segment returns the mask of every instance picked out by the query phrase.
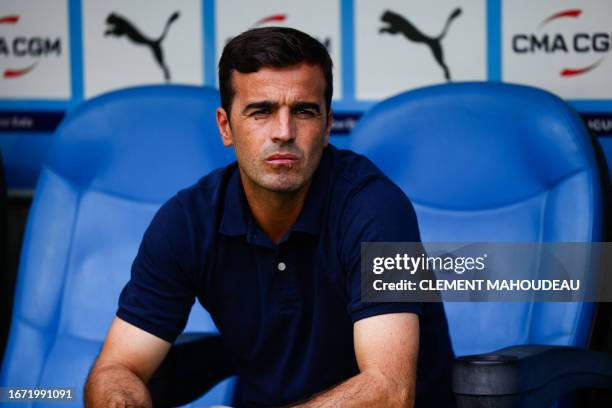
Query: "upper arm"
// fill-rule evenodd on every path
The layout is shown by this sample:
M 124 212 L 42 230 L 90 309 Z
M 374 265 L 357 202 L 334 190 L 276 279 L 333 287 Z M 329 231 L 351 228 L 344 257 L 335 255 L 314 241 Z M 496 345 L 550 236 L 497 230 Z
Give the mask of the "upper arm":
M 348 298 L 347 310 L 353 322 L 372 316 L 390 313 L 407 312 L 419 314 L 422 306 L 418 303 L 393 302 L 389 303 L 373 302 L 364 302 L 361 298 L 361 243 L 366 242 L 416 242 L 420 240 L 416 215 L 410 201 L 399 188 L 386 179 L 379 178 L 370 181 L 353 195 L 343 213 L 340 252 L 339 256 L 342 263 L 342 267 L 345 272 Z
M 395 385 L 407 389 L 412 396 L 414 391 L 416 376 L 416 369 L 419 345 L 419 320 L 417 315 L 413 313 L 389 313 L 370 317 L 359 320 L 354 325 L 354 343 L 356 359 L 361 372 L 371 372 L 375 374 L 384 376 L 386 380 L 390 381 Z
M 96 363 L 96 368 L 102 368 L 106 366 L 114 366 L 118 365 L 129 370 L 138 376 L 143 382 L 147 382 L 164 359 L 170 348 L 170 343 L 131 324 L 124 321 L 119 318 L 115 318 L 112 324 L 101 352 Z
M 361 298 L 361 242 L 418 242 L 420 239 L 416 215 L 410 201 L 401 190 L 387 179 L 377 178 L 369 182 L 353 195 L 344 213 L 344 223 L 345 227 L 342 251 L 347 278 L 349 303 L 347 309 L 354 323 L 354 341 L 355 353 L 360 370 L 381 372 L 404 383 L 414 383 L 416 372 L 416 362 L 419 346 L 419 316 L 422 310 L 421 303 L 397 302 L 363 302 Z
M 170 343 L 174 341 L 183 330 L 187 322 L 189 314 L 195 299 L 197 285 L 194 270 L 194 256 L 191 249 L 193 242 L 189 221 L 175 199 L 171 199 L 160 208 L 145 232 L 136 257 L 132 265 L 131 276 L 120 295 L 117 316 L 122 320 Z
M 400 189 L 385 179 L 378 179 L 369 183 L 354 195 L 345 212 L 346 225 L 351 226 L 346 228 L 343 250 L 347 279 L 349 300 L 348 311 L 354 323 L 354 342 L 355 354 L 360 371 L 371 374 L 382 380 L 392 394 L 405 396 L 401 400 L 413 400 L 415 395 L 417 361 L 419 350 L 419 315 L 423 309 L 420 303 L 398 302 L 361 302 L 361 242 L 419 242 L 420 238 L 416 216 L 410 201 Z M 372 203 L 372 197 L 376 197 L 376 203 Z

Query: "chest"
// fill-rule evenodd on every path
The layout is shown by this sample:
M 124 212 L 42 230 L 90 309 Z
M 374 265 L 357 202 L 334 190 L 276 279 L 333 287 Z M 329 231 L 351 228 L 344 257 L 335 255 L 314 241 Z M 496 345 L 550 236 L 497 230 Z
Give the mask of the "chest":
M 243 237 L 235 237 L 224 241 L 216 251 L 201 295 L 221 333 L 236 356 L 250 366 L 259 362 L 267 367 L 272 360 L 284 354 L 286 359 L 301 356 L 320 348 L 331 350 L 335 341 L 345 349 L 348 342 L 352 342 L 352 324 L 346 310 L 348 299 L 346 284 L 339 266 L 321 246 L 316 238 L 304 234 L 291 239 L 277 246 L 263 246 L 250 243 Z

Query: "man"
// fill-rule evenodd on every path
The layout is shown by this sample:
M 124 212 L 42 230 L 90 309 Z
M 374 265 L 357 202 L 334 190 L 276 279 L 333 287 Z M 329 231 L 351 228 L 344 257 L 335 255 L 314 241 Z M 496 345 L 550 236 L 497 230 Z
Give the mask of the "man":
M 450 364 L 452 353 L 442 304 L 366 303 L 360 301 L 360 243 L 370 241 L 420 241 L 415 214 L 407 197 L 368 160 L 349 151 L 340 151 L 327 144 L 331 128 L 332 64 L 326 49 L 310 36 L 289 28 L 258 28 L 244 32 L 226 45 L 218 67 L 222 106 L 216 113 L 223 144 L 234 148 L 238 162 L 207 175 L 194 186 L 182 191 L 162 206 L 146 232 L 132 269 L 132 277 L 122 293 L 116 318 L 86 385 L 86 401 L 89 406 L 125 405 L 150 406 L 150 398 L 145 385 L 183 329 L 195 297 L 210 312 L 236 362 L 242 388 L 241 406 L 276 406 L 297 403 L 301 406 L 411 406 L 417 404 L 442 406 L 450 404 Z

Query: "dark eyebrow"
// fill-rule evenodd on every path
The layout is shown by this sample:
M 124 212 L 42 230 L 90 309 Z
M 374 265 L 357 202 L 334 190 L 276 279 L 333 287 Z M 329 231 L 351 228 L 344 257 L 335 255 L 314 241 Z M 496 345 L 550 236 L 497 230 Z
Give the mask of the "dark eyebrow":
M 272 110 L 278 107 L 278 104 L 274 102 L 270 101 L 257 101 L 259 102 L 254 102 L 247 104 L 243 110 L 243 113 L 248 111 L 250 110 L 267 109 Z

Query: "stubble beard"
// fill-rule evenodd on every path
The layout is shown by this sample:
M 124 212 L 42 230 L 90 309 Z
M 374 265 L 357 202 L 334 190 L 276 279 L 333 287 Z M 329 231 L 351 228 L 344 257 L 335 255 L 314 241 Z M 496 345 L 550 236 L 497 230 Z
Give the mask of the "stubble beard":
M 304 170 L 295 167 L 283 168 L 283 165 L 278 168 L 274 168 L 263 161 L 260 161 L 259 166 L 255 164 L 246 168 L 242 165 L 241 169 L 252 185 L 261 190 L 274 193 L 287 194 L 294 193 L 300 190 L 306 183 L 310 179 L 311 175 L 304 174 Z
M 298 192 L 306 186 L 311 179 L 318 166 L 322 155 L 322 151 L 317 153 L 317 157 L 311 157 L 309 163 L 305 162 L 305 157 L 302 151 L 295 148 L 290 149 L 276 149 L 264 152 L 259 158 L 253 160 L 245 166 L 239 165 L 244 175 L 248 178 L 250 183 L 253 187 L 273 193 L 284 194 L 290 194 Z M 265 159 L 268 155 L 279 152 L 294 154 L 300 158 L 299 162 L 291 166 L 272 166 L 266 163 Z M 316 164 L 312 164 L 314 159 Z

